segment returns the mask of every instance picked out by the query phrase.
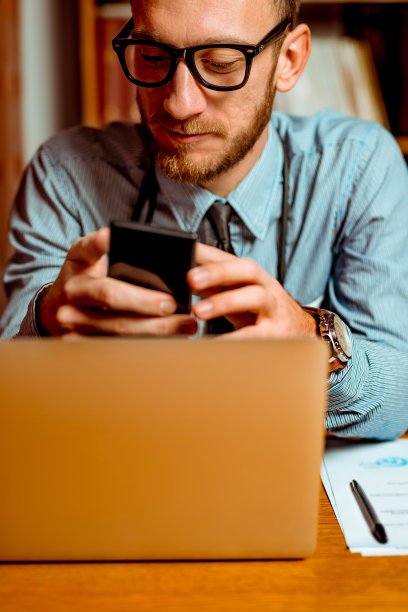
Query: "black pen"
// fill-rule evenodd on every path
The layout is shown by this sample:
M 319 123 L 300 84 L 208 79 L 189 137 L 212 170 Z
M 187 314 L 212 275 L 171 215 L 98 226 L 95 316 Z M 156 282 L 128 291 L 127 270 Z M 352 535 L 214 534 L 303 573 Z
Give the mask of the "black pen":
M 357 481 L 353 480 L 350 484 L 351 489 L 373 536 L 375 537 L 377 541 L 384 544 L 388 541 L 385 529 L 383 525 L 380 521 L 372 505 L 364 491 Z

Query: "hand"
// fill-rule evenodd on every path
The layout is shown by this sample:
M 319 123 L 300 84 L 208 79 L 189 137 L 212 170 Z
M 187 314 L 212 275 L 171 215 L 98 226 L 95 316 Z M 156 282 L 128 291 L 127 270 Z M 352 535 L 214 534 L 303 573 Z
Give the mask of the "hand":
M 196 262 L 199 266 L 188 271 L 187 281 L 195 294 L 204 298 L 193 306 L 192 312 L 199 319 L 208 320 L 224 315 L 239 329 L 226 335 L 230 337 L 274 337 L 308 335 L 312 336 L 317 335 L 316 323 L 311 315 L 305 312 L 299 304 L 286 292 L 278 281 L 273 278 L 253 260 L 237 257 L 210 246 L 198 244 L 196 248 Z
M 140 287 L 106 276 L 107 260 L 106 255 L 109 249 L 110 231 L 107 227 L 76 240 L 68 253 L 66 259 L 56 280 L 41 299 L 39 305 L 39 315 L 41 324 L 50 335 L 73 334 L 157 335 L 184 334 L 194 334 L 197 329 L 197 322 L 187 314 L 176 314 L 177 305 L 175 300 L 168 294 Z

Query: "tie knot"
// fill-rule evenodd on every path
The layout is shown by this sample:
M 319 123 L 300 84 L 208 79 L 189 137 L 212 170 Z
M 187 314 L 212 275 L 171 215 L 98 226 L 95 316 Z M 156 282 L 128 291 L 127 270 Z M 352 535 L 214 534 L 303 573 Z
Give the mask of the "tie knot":
M 209 215 L 215 219 L 219 219 L 223 224 L 228 225 L 232 214 L 232 209 L 228 202 L 223 203 L 218 201 L 215 201 L 207 212 L 208 216 Z
M 206 218 L 208 219 L 217 238 L 217 244 L 218 248 L 231 253 L 234 253 L 230 238 L 229 226 L 229 222 L 233 211 L 231 207 L 228 203 L 215 202 L 206 213 Z

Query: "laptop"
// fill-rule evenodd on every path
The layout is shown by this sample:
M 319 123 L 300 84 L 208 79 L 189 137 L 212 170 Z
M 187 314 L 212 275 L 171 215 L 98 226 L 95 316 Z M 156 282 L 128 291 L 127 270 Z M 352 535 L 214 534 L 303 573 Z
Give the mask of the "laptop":
M 315 549 L 320 481 L 319 474 L 324 438 L 323 421 L 326 402 L 327 349 L 320 339 L 226 341 L 217 339 L 91 339 L 64 342 L 57 339 L 0 341 L 0 561 L 85 561 L 303 558 Z

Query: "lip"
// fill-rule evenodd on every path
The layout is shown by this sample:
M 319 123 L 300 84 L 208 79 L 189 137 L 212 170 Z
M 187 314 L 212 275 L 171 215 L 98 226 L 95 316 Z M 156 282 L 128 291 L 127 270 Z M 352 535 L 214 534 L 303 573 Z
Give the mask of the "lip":
M 167 134 L 170 139 L 174 142 L 178 144 L 190 144 L 199 142 L 206 138 L 211 134 L 207 133 L 187 134 L 178 133 L 180 132 L 175 132 L 169 129 L 166 129 Z

